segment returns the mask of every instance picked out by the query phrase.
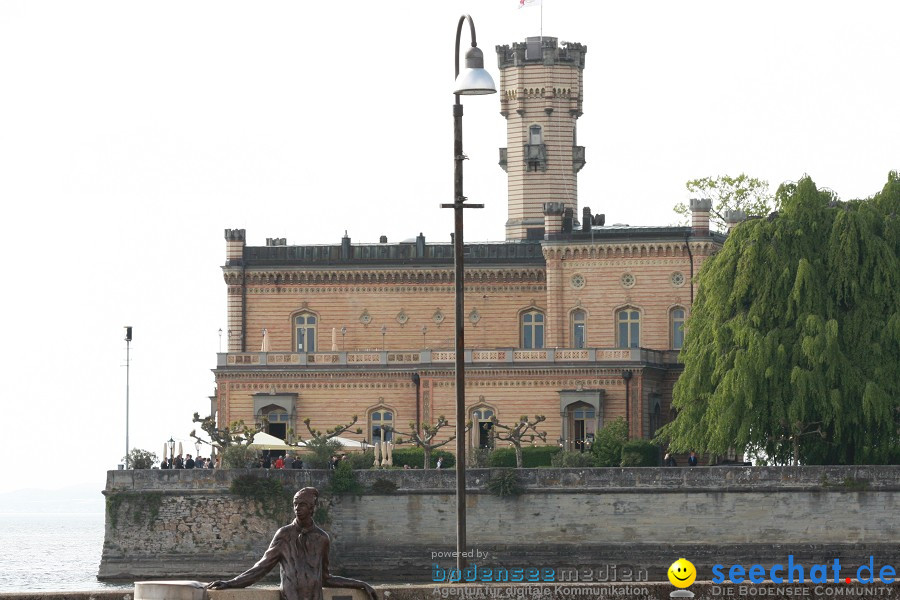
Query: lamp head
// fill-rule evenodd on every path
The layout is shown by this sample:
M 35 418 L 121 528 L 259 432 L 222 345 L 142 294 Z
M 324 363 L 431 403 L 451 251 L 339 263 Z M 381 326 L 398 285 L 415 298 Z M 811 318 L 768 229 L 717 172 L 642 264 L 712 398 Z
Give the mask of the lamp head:
M 492 77 L 484 68 L 483 52 L 476 46 L 472 46 L 466 53 L 465 62 L 465 67 L 459 74 L 456 79 L 454 93 L 464 95 L 480 95 L 496 93 L 496 87 Z

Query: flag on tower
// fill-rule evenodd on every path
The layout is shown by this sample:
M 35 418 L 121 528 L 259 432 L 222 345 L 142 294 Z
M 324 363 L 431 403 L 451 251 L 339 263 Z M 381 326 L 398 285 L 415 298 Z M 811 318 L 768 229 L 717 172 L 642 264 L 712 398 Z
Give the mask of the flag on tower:
M 531 7 L 536 6 L 541 6 L 541 0 L 519 0 L 519 8 Z

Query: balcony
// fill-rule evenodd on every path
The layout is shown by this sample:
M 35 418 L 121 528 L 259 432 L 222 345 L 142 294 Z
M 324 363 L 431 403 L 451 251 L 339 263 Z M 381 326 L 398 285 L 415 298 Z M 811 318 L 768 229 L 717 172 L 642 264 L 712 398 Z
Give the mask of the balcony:
M 455 360 L 455 352 L 451 350 L 377 350 L 373 351 L 344 351 L 309 353 L 259 352 L 231 353 L 218 353 L 217 369 L 266 368 L 287 368 L 306 367 L 323 368 L 346 367 L 352 368 L 367 367 L 443 367 L 452 366 Z M 464 362 L 471 365 L 510 364 L 523 366 L 534 364 L 626 363 L 669 366 L 679 364 L 677 350 L 656 350 L 643 348 L 609 349 L 598 348 L 578 349 L 553 348 L 534 350 L 509 348 L 495 349 L 466 349 Z

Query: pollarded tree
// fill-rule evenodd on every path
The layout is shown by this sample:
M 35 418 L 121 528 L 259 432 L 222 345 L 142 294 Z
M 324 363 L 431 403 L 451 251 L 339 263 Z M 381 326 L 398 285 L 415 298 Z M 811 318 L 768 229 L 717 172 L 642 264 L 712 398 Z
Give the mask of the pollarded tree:
M 546 442 L 546 431 L 538 431 L 536 426 L 547 419 L 542 415 L 535 415 L 534 421 L 530 421 L 526 415 L 522 415 L 517 422 L 512 425 L 503 425 L 495 415 L 490 418 L 493 425 L 491 432 L 491 436 L 496 440 L 509 442 L 515 448 L 516 462 L 517 468 L 522 468 L 523 464 L 522 453 L 522 443 L 533 443 L 536 438 Z
M 839 202 L 830 191 L 818 190 L 810 178 L 779 188 L 783 211 L 764 219 L 752 219 L 735 228 L 720 252 L 706 261 L 699 275 L 699 289 L 681 355 L 685 368 L 672 393 L 677 417 L 662 429 L 659 439 L 676 451 L 698 450 L 723 455 L 730 449 L 764 453 L 779 464 L 882 463 L 900 461 L 900 215 L 900 175 L 892 171 L 883 190 L 868 200 Z
M 290 445 L 294 445 L 298 442 L 303 443 L 307 449 L 311 451 L 311 455 L 306 458 L 310 468 L 328 468 L 332 457 L 343 448 L 342 444 L 335 438 L 352 427 L 358 420 L 358 415 L 353 415 L 350 422 L 324 431 L 312 428 L 310 418 L 305 418 L 303 422 L 310 435 L 310 439 L 304 443 L 301 436 L 294 436 L 292 431 L 289 437 L 293 440 Z M 361 435 L 362 429 L 357 427 L 354 432 Z
M 201 438 L 196 434 L 196 430 L 191 431 L 190 436 L 200 443 L 216 445 L 222 450 L 232 445 L 248 445 L 252 443 L 254 435 L 260 430 L 256 427 L 250 428 L 241 420 L 232 422 L 229 426 L 222 428 L 218 427 L 215 418 L 211 415 L 201 419 L 196 411 L 193 415 L 193 422 L 200 423 L 200 427 L 208 436 L 211 442 Z
M 444 415 L 440 415 L 434 425 L 423 424 L 421 434 L 418 430 L 414 421 L 409 423 L 410 431 L 408 440 L 398 437 L 394 443 L 398 445 L 407 443 L 411 443 L 423 449 L 424 457 L 424 462 L 423 469 L 430 469 L 430 458 L 432 451 L 441 447 L 456 439 L 455 433 L 447 439 L 439 442 L 434 442 L 434 439 L 442 429 L 450 424 L 447 420 Z M 398 434 L 392 427 L 388 426 L 385 428 Z
M 721 231 L 726 228 L 725 211 L 741 210 L 750 216 L 764 216 L 779 209 L 780 199 L 778 195 L 774 197 L 768 192 L 768 181 L 750 177 L 743 173 L 735 177 L 724 175 L 716 177 L 706 177 L 688 181 L 685 185 L 691 197 L 711 200 L 710 224 Z M 691 215 L 688 205 L 684 203 L 677 203 L 673 209 L 685 223 L 689 223 Z

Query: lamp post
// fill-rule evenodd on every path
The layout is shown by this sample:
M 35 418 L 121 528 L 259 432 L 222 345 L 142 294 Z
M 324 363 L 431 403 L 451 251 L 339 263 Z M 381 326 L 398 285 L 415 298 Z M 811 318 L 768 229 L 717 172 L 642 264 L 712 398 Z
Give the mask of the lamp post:
M 423 336 L 423 344 L 422 349 L 424 350 L 426 347 L 426 338 L 427 330 L 428 330 L 427 326 L 423 325 L 421 329 L 421 332 Z
M 125 330 L 126 352 L 126 442 L 125 465 L 126 469 L 130 468 L 129 445 L 129 415 L 130 393 L 130 343 L 132 340 L 132 326 L 124 326 Z
M 342 326 L 340 330 L 341 336 L 342 336 L 341 351 L 345 350 L 345 337 L 347 330 L 346 326 Z
M 174 439 L 170 436 L 170 440 L 169 441 L 168 440 L 170 461 L 175 458 L 174 457 L 174 449 L 175 443 Z
M 483 53 L 477 46 L 474 22 L 469 15 L 462 15 L 458 21 L 455 43 L 455 103 L 453 107 L 454 133 L 454 200 L 452 204 L 442 204 L 441 208 L 452 208 L 454 212 L 455 319 L 456 443 L 457 548 L 457 568 L 462 569 L 467 565 L 464 555 L 466 549 L 466 518 L 465 419 L 464 270 L 463 208 L 483 208 L 484 204 L 467 204 L 463 191 L 463 162 L 467 157 L 463 154 L 462 135 L 462 122 L 463 110 L 460 95 L 480 95 L 496 93 L 496 87 L 491 76 L 484 68 Z M 470 28 L 471 46 L 466 53 L 464 70 L 460 73 L 459 59 L 462 27 L 467 20 Z
M 382 338 L 382 351 L 386 350 L 385 345 L 385 338 L 387 330 L 387 326 L 386 325 L 382 325 L 380 332 L 381 332 Z
M 218 328 L 219 344 L 219 353 L 223 352 L 222 351 L 222 336 L 223 332 L 222 328 Z

